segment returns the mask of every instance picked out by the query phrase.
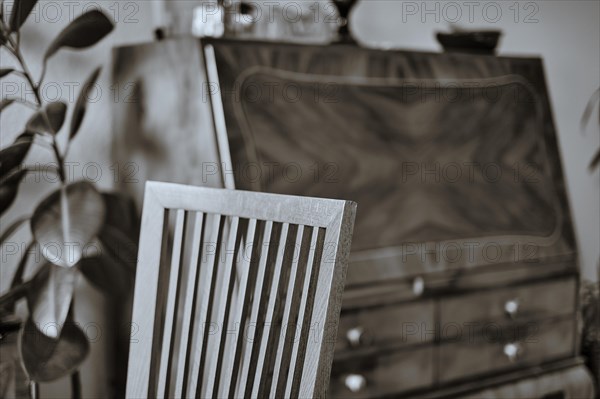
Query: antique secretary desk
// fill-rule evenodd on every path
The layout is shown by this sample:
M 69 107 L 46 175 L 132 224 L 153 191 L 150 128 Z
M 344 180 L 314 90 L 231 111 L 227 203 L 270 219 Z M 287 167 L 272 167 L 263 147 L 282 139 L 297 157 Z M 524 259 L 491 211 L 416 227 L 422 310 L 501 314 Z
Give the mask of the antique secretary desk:
M 541 59 L 373 50 L 349 45 L 315 46 L 220 40 L 194 40 L 190 38 L 114 50 L 113 82 L 124 100 L 114 106 L 115 158 L 121 165 L 130 161 L 142 166 L 136 177 L 270 192 L 349 199 L 359 204 L 341 319 L 336 335 L 336 350 L 329 392 L 330 397 L 585 397 L 593 394 L 592 382 L 578 358 L 577 298 L 578 284 L 577 252 Z M 138 190 L 123 176 L 123 188 Z

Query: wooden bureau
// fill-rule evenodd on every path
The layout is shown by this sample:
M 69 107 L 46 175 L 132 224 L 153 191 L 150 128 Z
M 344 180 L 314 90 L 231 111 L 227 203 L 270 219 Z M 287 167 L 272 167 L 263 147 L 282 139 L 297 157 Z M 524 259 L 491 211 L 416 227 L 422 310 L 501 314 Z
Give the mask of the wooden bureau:
M 178 129 L 171 114 L 185 115 L 184 129 L 193 129 L 194 123 L 202 123 L 202 131 L 191 141 L 177 141 L 183 152 L 200 146 L 204 158 L 183 161 L 167 150 L 163 160 L 168 167 L 185 169 L 184 183 L 216 185 L 249 190 L 350 199 L 358 203 L 352 251 L 337 339 L 329 396 L 343 398 L 374 397 L 501 397 L 511 395 L 531 398 L 559 394 L 566 398 L 592 396 L 592 382 L 578 359 L 577 298 L 579 279 L 577 252 L 541 59 L 532 58 L 371 50 L 348 45 L 314 46 L 226 40 L 194 40 L 160 42 L 152 46 L 116 50 L 113 83 L 132 82 L 139 92 L 159 93 L 152 82 L 153 77 L 187 87 L 194 109 L 180 99 L 162 109 L 145 102 L 143 94 L 131 110 L 121 104 L 115 124 L 117 161 L 131 156 L 131 148 L 123 149 L 132 128 L 145 140 L 167 147 L 169 141 L 154 129 L 147 129 L 148 122 Z M 178 66 L 165 58 L 181 53 L 198 64 Z M 132 67 L 132 61 L 157 64 L 141 73 Z M 142 108 L 141 122 L 131 121 L 130 114 L 139 115 Z

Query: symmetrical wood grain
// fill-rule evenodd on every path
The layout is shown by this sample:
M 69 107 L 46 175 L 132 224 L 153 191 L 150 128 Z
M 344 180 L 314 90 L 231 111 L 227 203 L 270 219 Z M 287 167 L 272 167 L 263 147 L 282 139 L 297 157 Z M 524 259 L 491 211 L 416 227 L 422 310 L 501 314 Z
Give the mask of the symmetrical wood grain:
M 350 269 L 363 284 L 393 268 L 402 276 L 456 270 L 519 261 L 539 261 L 564 256 L 574 259 L 574 242 L 560 162 L 540 59 L 456 54 L 441 54 L 375 50 L 351 46 L 297 46 L 271 43 L 208 40 L 204 43 L 214 51 L 236 187 L 285 194 L 348 198 L 360 204 Z M 490 246 L 500 249 L 501 257 L 481 249 Z M 461 249 L 457 255 L 447 247 Z
M 186 186 L 174 184 L 150 182 L 146 185 L 134 303 L 132 338 L 127 389 L 127 397 L 200 397 L 204 398 L 247 397 L 323 397 L 327 388 L 334 347 L 356 204 L 352 202 Z

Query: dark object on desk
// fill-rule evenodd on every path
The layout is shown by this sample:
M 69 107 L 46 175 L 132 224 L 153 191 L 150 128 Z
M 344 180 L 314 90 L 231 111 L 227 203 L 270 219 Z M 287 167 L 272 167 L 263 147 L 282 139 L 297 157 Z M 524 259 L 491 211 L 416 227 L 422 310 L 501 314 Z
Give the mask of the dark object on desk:
M 341 23 L 338 32 L 338 43 L 356 43 L 350 31 L 349 26 L 349 17 L 352 10 L 358 1 L 359 0 L 333 0 L 333 2 L 337 8 L 340 15 Z
M 458 31 L 450 33 L 444 33 L 438 32 L 435 36 L 446 52 L 458 52 L 484 54 L 494 54 L 499 40 L 503 32 L 490 30 L 491 31 Z

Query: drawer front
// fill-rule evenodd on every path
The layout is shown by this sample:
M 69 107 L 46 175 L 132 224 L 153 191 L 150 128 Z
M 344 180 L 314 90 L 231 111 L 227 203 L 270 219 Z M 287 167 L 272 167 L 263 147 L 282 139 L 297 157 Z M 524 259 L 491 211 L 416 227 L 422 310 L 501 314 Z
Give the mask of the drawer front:
M 529 324 L 527 334 L 515 333 L 516 326 L 503 326 L 495 325 L 471 336 L 465 332 L 459 342 L 445 343 L 441 344 L 440 351 L 439 377 L 441 382 L 445 382 L 477 375 L 539 364 L 546 361 L 568 356 L 573 354 L 575 334 L 575 320 L 570 317 L 561 319 Z M 513 340 L 514 336 L 519 337 Z
M 344 361 L 339 365 L 334 362 L 328 397 L 339 398 L 371 398 L 427 387 L 433 385 L 434 360 L 433 356 L 434 350 L 433 345 L 416 349 L 401 350 L 389 355 L 348 360 Z
M 453 324 L 461 325 L 475 322 L 520 319 L 538 319 L 571 314 L 575 311 L 576 281 L 573 277 L 547 282 L 530 284 L 471 294 L 442 300 L 440 304 L 440 322 L 442 327 Z
M 399 346 L 434 341 L 434 301 L 427 301 L 417 303 L 399 304 L 366 308 L 343 312 L 340 319 L 336 344 L 336 352 L 360 347 L 376 346 L 389 343 Z

